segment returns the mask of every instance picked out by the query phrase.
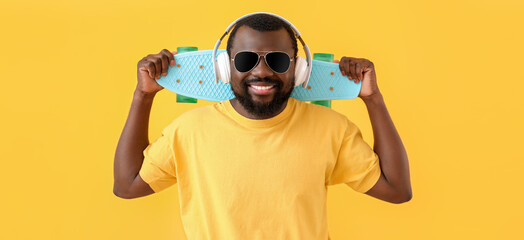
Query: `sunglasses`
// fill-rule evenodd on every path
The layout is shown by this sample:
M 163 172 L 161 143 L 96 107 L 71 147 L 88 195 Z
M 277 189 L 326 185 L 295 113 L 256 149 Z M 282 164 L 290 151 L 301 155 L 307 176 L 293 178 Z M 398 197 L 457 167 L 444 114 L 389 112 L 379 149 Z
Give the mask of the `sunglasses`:
M 235 54 L 235 56 L 231 59 L 234 63 L 236 70 L 242 73 L 248 72 L 252 70 L 257 66 L 261 58 L 263 55 L 266 65 L 273 71 L 280 74 L 287 72 L 293 59 L 285 52 L 274 51 L 270 51 L 262 52 L 262 55 L 257 52 L 247 51 L 242 51 Z

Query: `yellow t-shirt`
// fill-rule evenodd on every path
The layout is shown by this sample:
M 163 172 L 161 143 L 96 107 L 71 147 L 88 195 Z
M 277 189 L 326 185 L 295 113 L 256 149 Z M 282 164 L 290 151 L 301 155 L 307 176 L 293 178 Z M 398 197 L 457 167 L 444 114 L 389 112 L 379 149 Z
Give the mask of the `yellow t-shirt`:
M 327 186 L 344 183 L 360 193 L 368 191 L 378 180 L 381 172 L 378 157 L 363 139 L 359 129 L 343 115 L 323 106 L 309 104 L 290 97 L 286 107 L 280 114 L 270 119 L 256 120 L 246 118 L 236 112 L 228 100 L 188 111 L 176 119 L 162 131 L 162 136 L 148 146 L 144 151 L 145 158 L 139 174 L 156 193 L 178 182 L 181 215 L 184 229 L 188 240 L 221 239 L 280 240 L 310 240 L 329 239 L 326 208 Z

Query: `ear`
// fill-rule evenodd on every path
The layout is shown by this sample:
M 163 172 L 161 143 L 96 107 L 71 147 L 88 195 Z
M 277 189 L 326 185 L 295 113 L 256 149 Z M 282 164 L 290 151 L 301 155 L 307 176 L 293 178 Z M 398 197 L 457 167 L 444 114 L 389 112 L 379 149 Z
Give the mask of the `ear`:
M 220 53 L 217 58 L 217 67 L 218 75 L 222 82 L 223 82 L 227 84 L 230 82 L 230 75 L 231 77 L 230 70 L 230 59 L 227 53 L 227 51 Z
M 304 83 L 304 82 L 307 78 L 307 60 L 302 57 L 298 56 L 296 57 L 295 66 L 295 87 L 300 85 Z

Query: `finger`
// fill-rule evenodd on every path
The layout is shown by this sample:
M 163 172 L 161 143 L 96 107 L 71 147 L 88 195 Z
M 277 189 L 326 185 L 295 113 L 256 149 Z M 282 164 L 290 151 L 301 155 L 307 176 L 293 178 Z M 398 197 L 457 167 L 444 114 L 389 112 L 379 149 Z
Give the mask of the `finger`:
M 354 80 L 355 82 L 356 78 L 355 67 L 355 63 L 354 61 L 350 61 L 349 66 L 349 71 L 351 76 L 351 80 Z
M 155 78 L 158 79 L 160 78 L 160 75 L 162 71 L 162 62 L 160 57 L 156 56 L 157 57 L 154 57 L 150 60 L 154 63 L 155 67 Z
M 346 66 L 347 62 L 345 57 L 343 57 L 342 56 L 341 61 L 339 64 L 339 68 L 341 69 L 341 73 L 343 76 L 347 76 L 347 68 Z
M 160 73 L 164 76 L 166 76 L 168 71 L 169 57 L 166 55 L 162 55 L 161 58 L 162 72 Z
M 162 53 L 168 57 L 170 67 L 171 66 L 175 66 L 175 60 L 173 54 L 174 53 L 172 53 L 168 50 L 167 49 L 163 49 L 162 52 Z
M 358 74 L 358 70 L 357 65 L 360 64 L 356 61 L 353 61 L 354 65 L 353 63 L 353 67 L 354 79 L 353 79 L 355 83 L 358 83 L 359 81 Z
M 344 61 L 343 62 L 344 56 L 340 61 L 336 60 L 335 60 L 338 64 L 339 62 L 339 69 L 342 75 L 345 76 L 345 73 L 343 65 Z
M 154 79 L 155 77 L 155 67 L 153 62 L 146 60 L 144 64 L 144 66 L 149 73 L 149 77 L 150 75 L 151 79 Z
M 358 80 L 358 81 L 362 81 L 363 80 L 362 75 L 362 68 L 360 64 L 361 63 L 356 63 L 355 66 L 356 76 Z
M 344 65 L 344 69 L 345 73 L 349 80 L 350 79 L 351 81 L 351 75 L 349 65 L 350 63 L 348 59 L 347 61 L 345 61 Z
M 151 72 L 149 59 L 151 55 L 147 55 L 147 56 L 143 58 L 138 62 L 137 66 L 139 71 L 142 72 L 147 72 L 147 73 L 150 78 L 154 78 L 154 76 Z
M 353 77 L 352 78 L 355 83 L 358 83 L 359 79 L 358 78 L 357 69 L 356 65 L 357 67 L 357 62 L 353 60 L 352 63 L 351 68 L 352 66 L 351 71 L 353 75 L 352 75 Z
M 345 76 L 345 71 L 344 70 L 343 63 L 341 62 L 339 62 L 339 68 L 342 75 Z

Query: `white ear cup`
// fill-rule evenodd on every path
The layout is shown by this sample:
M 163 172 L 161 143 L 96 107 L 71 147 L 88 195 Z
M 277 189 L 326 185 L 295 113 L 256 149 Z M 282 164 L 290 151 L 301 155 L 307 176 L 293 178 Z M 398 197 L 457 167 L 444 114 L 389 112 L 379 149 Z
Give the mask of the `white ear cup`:
M 307 79 L 307 60 L 302 57 L 298 56 L 296 59 L 295 68 L 295 87 L 300 85 L 304 83 Z
M 230 81 L 230 75 L 231 77 L 230 70 L 230 60 L 228 55 L 227 52 L 223 52 L 219 54 L 217 58 L 217 65 L 218 75 L 222 82 L 228 84 Z

